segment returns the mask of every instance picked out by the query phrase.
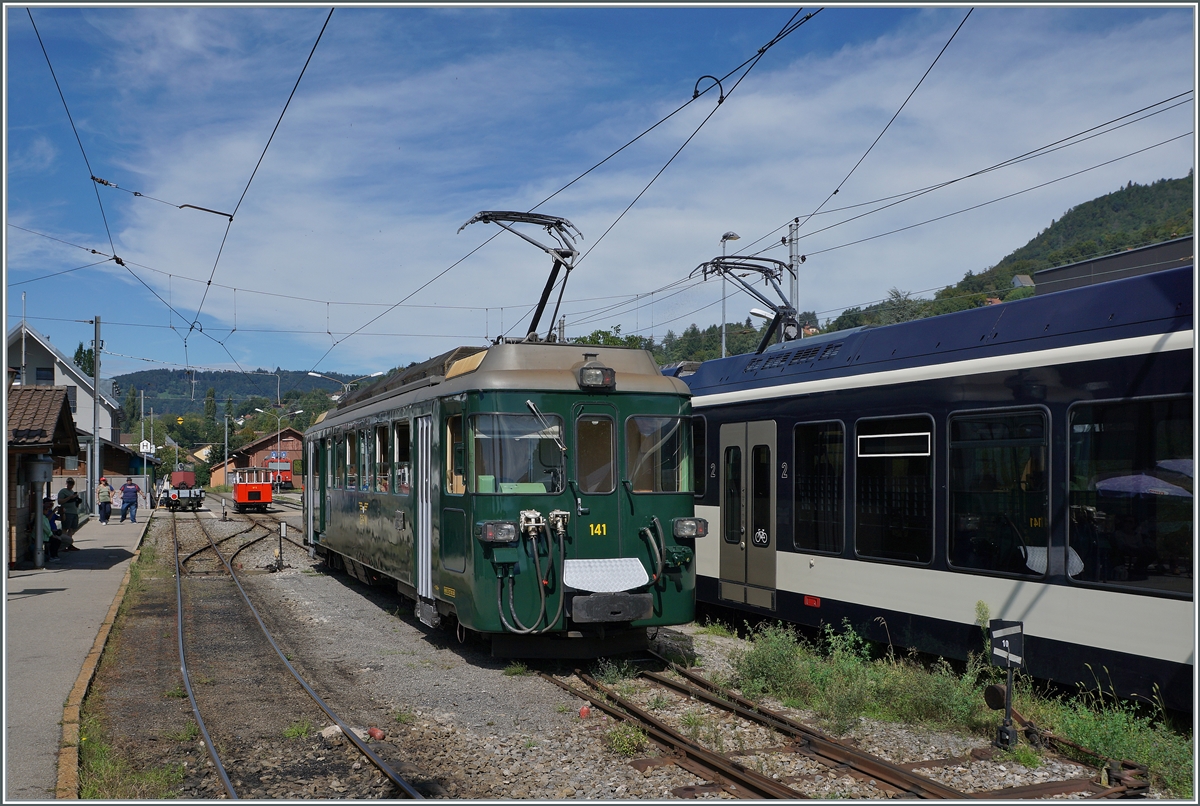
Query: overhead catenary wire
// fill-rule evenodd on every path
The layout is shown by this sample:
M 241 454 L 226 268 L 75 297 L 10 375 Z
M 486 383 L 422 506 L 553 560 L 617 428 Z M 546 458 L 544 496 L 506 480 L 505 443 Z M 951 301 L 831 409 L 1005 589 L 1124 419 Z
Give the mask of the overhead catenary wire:
M 294 85 L 258 160 L 234 209 L 233 213 L 229 214 L 225 232 L 222 239 L 213 268 L 195 316 L 189 328 L 189 336 L 198 323 L 199 318 L 207 297 L 209 287 L 213 279 L 234 218 L 246 196 L 250 187 L 293 98 L 327 27 L 333 13 L 335 9 L 331 8 Z
M 836 195 L 867 157 L 900 114 L 931 72 L 969 18 L 974 9 L 971 7 L 920 79 L 900 106 L 872 143 L 854 165 L 822 203 L 811 213 L 804 217 L 802 221 L 798 222 L 801 227 L 805 224 Z M 748 243 L 747 248 L 753 245 Z
M 764 56 L 768 50 L 799 27 L 813 18 L 821 9 L 807 15 L 796 23 L 795 19 L 802 9 L 796 11 L 789 20 L 770 42 L 760 48 L 755 55 L 724 76 L 727 79 L 745 67 L 729 92 L 725 93 L 720 79 L 716 85 L 722 89 L 717 103 L 644 187 L 604 231 L 579 258 L 576 262 L 576 267 L 590 255 L 667 169 L 690 143 Z M 505 335 L 517 327 L 524 320 L 524 316 L 507 330 Z M 693 96 L 693 101 L 702 94 L 696 89 Z M 567 279 L 565 275 L 559 283 L 564 286 Z M 706 91 L 711 91 L 711 85 Z
M 808 237 L 836 226 L 853 221 L 966 180 L 1057 152 L 1119 130 L 1125 127 L 1186 104 L 1192 100 L 1177 101 L 1185 96 L 1193 94 L 1191 89 L 1163 100 L 1088 128 L 1021 154 L 946 181 L 870 201 L 833 209 L 816 211 L 808 216 L 826 215 L 872 205 L 892 202 L 866 212 L 799 237 Z M 783 230 L 794 219 L 790 219 L 778 227 L 750 242 L 739 251 L 744 254 L 755 245 Z M 1164 104 L 1170 105 L 1123 123 L 1119 122 Z M 756 256 L 779 245 L 774 243 L 764 249 L 749 255 Z

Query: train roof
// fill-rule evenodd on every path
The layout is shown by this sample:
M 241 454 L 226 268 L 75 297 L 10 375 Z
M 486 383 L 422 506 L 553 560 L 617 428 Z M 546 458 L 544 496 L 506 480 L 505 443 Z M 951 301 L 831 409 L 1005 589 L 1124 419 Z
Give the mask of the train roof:
M 348 400 L 310 429 L 319 431 L 347 419 L 355 419 L 365 413 L 437 397 L 481 390 L 523 390 L 581 392 L 576 372 L 586 363 L 595 361 L 615 371 L 615 389 L 611 392 L 589 393 L 600 395 L 631 393 L 690 395 L 689 387 L 683 381 L 662 375 L 650 352 L 641 349 L 552 342 L 512 342 L 481 348 L 458 348 L 381 380 Z
M 1188 266 L 892 325 L 857 328 L 789 342 L 758 354 L 746 354 L 703 362 L 686 380 L 693 393 L 693 406 L 701 408 L 743 398 L 754 389 L 764 396 L 780 396 L 786 386 L 795 393 L 821 390 L 804 382 L 897 371 L 1110 341 L 1166 334 L 1175 334 L 1153 349 L 1173 349 L 1193 343 L 1193 266 Z

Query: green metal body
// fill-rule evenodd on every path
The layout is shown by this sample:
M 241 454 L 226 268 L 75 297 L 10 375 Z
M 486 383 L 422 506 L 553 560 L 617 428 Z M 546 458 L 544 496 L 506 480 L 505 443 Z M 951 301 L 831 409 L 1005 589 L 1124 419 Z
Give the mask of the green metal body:
M 683 383 L 661 376 L 648 355 L 635 351 L 569 346 L 539 344 L 492 347 L 477 370 L 456 374 L 449 360 L 435 385 L 422 381 L 360 401 L 313 426 L 306 435 L 306 454 L 312 458 L 305 504 L 311 511 L 311 541 L 319 553 L 339 556 L 353 574 L 368 581 L 394 581 L 399 590 L 479 633 L 522 633 L 521 625 L 543 634 L 591 635 L 598 631 L 685 623 L 693 619 L 696 571 L 694 538 L 674 538 L 673 519 L 693 517 L 689 396 Z M 650 615 L 629 622 L 577 624 L 570 616 L 573 597 L 588 592 L 569 590 L 563 579 L 564 560 L 598 560 L 634 557 L 646 571 L 647 583 L 629 592 L 650 595 Z M 598 353 L 600 362 L 616 365 L 617 389 L 602 391 L 579 388 L 577 366 Z M 548 525 L 522 531 L 515 542 L 491 543 L 482 540 L 485 522 L 520 523 L 523 511 Z M 675 446 L 669 461 L 654 453 L 655 471 L 647 472 L 646 452 L 660 434 L 645 424 L 661 424 Z M 507 482 L 495 471 L 527 461 L 531 475 Z M 612 465 L 604 474 L 604 434 L 610 438 Z M 502 428 L 521 432 L 497 449 Z M 553 512 L 566 523 L 561 532 L 549 523 Z

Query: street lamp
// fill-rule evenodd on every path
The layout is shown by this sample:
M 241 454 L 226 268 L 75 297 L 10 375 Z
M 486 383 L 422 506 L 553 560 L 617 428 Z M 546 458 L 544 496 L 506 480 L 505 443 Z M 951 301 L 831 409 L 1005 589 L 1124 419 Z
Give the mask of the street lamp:
M 282 452 L 281 450 L 281 421 L 284 416 L 293 416 L 304 412 L 302 410 L 297 410 L 286 413 L 281 413 L 267 412 L 256 407 L 255 411 L 277 417 L 277 459 Z M 278 486 L 278 470 L 273 475 L 273 485 Z
M 314 377 L 318 377 L 330 380 L 343 386 L 343 396 L 349 393 L 350 387 L 359 381 L 381 376 L 385 373 L 382 371 L 378 371 L 369 375 L 354 379 L 348 382 L 344 382 L 326 375 L 310 370 L 307 374 Z
M 721 340 L 721 354 L 722 358 L 726 357 L 726 295 L 727 281 L 723 272 L 722 277 L 722 317 Z M 721 238 L 722 252 L 722 256 L 726 257 L 726 242 L 732 240 L 739 240 L 740 236 L 732 231 L 727 231 Z

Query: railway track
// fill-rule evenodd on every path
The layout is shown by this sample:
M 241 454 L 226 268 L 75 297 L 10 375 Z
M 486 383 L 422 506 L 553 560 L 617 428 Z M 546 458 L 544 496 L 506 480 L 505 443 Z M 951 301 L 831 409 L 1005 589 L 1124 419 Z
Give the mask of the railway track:
M 1092 759 L 1093 767 L 1063 758 L 1064 777 L 1032 785 L 961 791 L 938 781 L 939 770 L 993 761 L 993 748 L 976 748 L 963 757 L 894 762 L 874 755 L 768 709 L 656 655 L 670 673 L 648 671 L 620 686 L 608 686 L 577 670 L 574 675 L 589 688 L 583 690 L 547 673 L 541 676 L 589 703 L 611 718 L 636 725 L 659 750 L 659 756 L 634 760 L 632 765 L 639 770 L 672 763 L 709 783 L 678 788 L 672 793 L 683 798 L 723 793 L 737 798 L 784 799 L 827 797 L 829 779 L 849 776 L 867 784 L 875 797 L 960 800 L 1068 797 L 1090 799 L 1144 797 L 1150 788 L 1146 769 L 1130 762 L 1106 759 L 1019 720 L 1029 739 L 1046 748 L 1071 751 Z
M 242 736 L 246 726 L 239 723 L 239 711 L 248 708 L 268 708 L 275 725 L 287 724 L 280 732 L 307 732 L 315 723 L 330 722 L 382 776 L 382 797 L 421 799 L 419 792 L 406 781 L 327 705 L 289 662 L 251 602 L 222 547 L 241 537 L 241 549 L 261 539 L 252 534 L 266 525 L 255 521 L 233 534 L 215 537 L 199 515 L 187 519 L 175 512 L 171 516 L 171 541 L 175 548 L 175 565 L 178 649 L 184 690 L 191 704 L 195 724 L 223 790 L 230 799 L 270 778 L 276 787 L 283 780 L 293 792 L 319 797 L 340 797 L 330 765 L 281 765 L 266 772 L 254 757 L 254 742 Z M 261 693 L 260 697 L 245 698 L 247 686 Z M 218 562 L 225 573 L 213 573 Z

